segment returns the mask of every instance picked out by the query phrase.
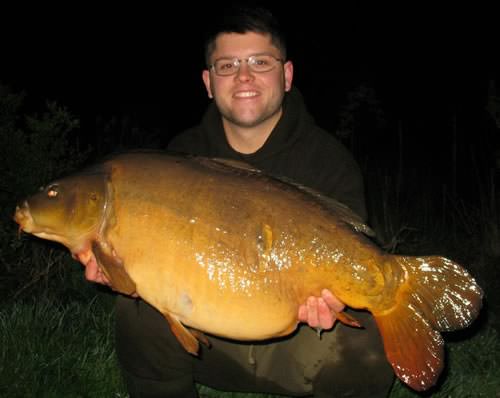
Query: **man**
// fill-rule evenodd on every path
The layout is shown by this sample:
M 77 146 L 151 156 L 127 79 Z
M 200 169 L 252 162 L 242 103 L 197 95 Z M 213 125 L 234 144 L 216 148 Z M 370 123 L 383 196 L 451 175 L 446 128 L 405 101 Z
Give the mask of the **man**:
M 224 24 L 209 37 L 206 46 L 207 69 L 203 71 L 202 77 L 209 97 L 214 99 L 200 124 L 174 138 L 168 149 L 200 155 L 241 160 L 272 174 L 285 177 L 322 192 L 348 205 L 362 217 L 366 218 L 362 178 L 358 166 L 344 147 L 334 138 L 316 125 L 306 109 L 299 91 L 292 89 L 293 65 L 286 58 L 285 42 L 272 15 L 265 10 L 252 9 L 224 15 Z M 273 341 L 242 343 L 209 336 L 212 348 L 203 347 L 200 357 L 196 358 L 185 352 L 172 334 L 163 316 L 141 300 L 119 296 L 117 300 L 117 354 L 131 397 L 197 397 L 195 382 L 226 390 L 279 393 L 290 395 L 313 395 L 317 397 L 368 397 L 386 396 L 392 383 L 392 370 L 386 360 L 376 326 L 368 313 L 355 313 L 366 329 L 355 329 L 340 325 L 330 331 L 324 331 L 320 340 L 316 331 L 305 325 L 291 336 Z M 331 329 L 335 321 L 335 314 L 345 308 L 329 291 L 324 291 L 321 298 L 310 297 L 298 310 L 298 319 L 317 329 Z M 97 266 L 87 266 L 86 275 L 89 280 L 105 282 Z

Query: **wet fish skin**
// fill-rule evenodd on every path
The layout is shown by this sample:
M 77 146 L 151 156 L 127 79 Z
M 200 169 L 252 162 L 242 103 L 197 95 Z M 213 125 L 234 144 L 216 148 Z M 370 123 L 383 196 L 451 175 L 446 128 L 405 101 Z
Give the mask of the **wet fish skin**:
M 265 174 L 251 167 L 232 161 L 194 157 L 137 153 L 117 156 L 89 170 L 55 182 L 18 206 L 14 218 L 25 232 L 64 244 L 80 260 L 95 257 L 115 290 L 127 294 L 137 294 L 163 313 L 181 344 L 194 355 L 198 349 L 198 341 L 184 325 L 209 333 L 239 340 L 261 340 L 290 334 L 297 326 L 297 307 L 312 295 L 319 296 L 322 289 L 326 287 L 351 308 L 370 310 L 377 322 L 388 358 L 397 376 L 415 390 L 424 390 L 435 384 L 443 366 L 443 340 L 439 332 L 466 328 L 477 316 L 481 306 L 482 290 L 464 268 L 448 259 L 436 256 L 420 257 L 396 256 L 384 252 L 362 233 L 370 233 L 370 229 L 346 207 L 307 188 Z

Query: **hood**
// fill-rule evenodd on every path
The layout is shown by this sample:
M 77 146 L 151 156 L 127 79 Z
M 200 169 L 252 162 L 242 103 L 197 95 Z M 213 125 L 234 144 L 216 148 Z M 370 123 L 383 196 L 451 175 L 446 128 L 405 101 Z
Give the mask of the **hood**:
M 287 150 L 287 148 L 294 144 L 304 130 L 314 125 L 314 120 L 306 108 L 302 95 L 298 89 L 294 88 L 285 94 L 283 105 L 283 114 L 279 121 L 262 147 L 254 153 L 247 155 L 236 152 L 228 143 L 223 128 L 221 116 L 214 102 L 210 104 L 202 120 L 201 125 L 206 135 L 218 150 L 217 156 L 228 158 L 251 159 L 254 161 L 260 161 Z

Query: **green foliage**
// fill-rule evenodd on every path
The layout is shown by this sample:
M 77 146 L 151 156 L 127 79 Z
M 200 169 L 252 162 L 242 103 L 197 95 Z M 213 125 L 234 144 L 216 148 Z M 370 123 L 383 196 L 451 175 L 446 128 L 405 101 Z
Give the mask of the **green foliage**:
M 34 191 L 40 186 L 57 176 L 72 170 L 84 160 L 86 153 L 79 154 L 77 145 L 70 141 L 70 133 L 75 131 L 79 126 L 79 121 L 66 109 L 53 102 L 48 102 L 43 113 L 31 115 L 23 113 L 24 94 L 8 94 L 0 97 L 0 157 L 2 161 L 0 168 L 0 191 L 10 197 L 23 196 Z
M 113 318 L 112 303 L 101 295 L 85 303 L 72 302 L 56 305 L 51 301 L 45 300 L 0 306 L 0 396 L 12 398 L 91 397 L 125 397 L 124 388 L 113 351 Z
M 221 392 L 223 391 L 213 389 L 203 385 L 199 385 L 198 390 L 202 398 L 292 398 L 287 396 L 282 395 L 278 395 L 258 393 L 253 393 L 231 392 Z
M 61 261 L 67 255 L 53 245 L 46 242 L 42 243 L 33 238 L 19 239 L 16 233 L 16 225 L 12 220 L 16 202 L 26 195 L 32 193 L 55 177 L 67 173 L 82 163 L 90 151 L 79 152 L 77 139 L 71 135 L 79 128 L 79 121 L 69 111 L 55 103 L 49 101 L 41 113 L 27 114 L 25 108 L 25 95 L 7 93 L 0 95 L 0 177 L 0 292 L 4 298 L 13 295 L 21 291 L 28 296 L 35 288 L 39 289 L 45 286 L 38 281 L 62 272 L 61 265 L 67 266 L 67 261 Z M 0 90 L 3 93 L 8 90 Z

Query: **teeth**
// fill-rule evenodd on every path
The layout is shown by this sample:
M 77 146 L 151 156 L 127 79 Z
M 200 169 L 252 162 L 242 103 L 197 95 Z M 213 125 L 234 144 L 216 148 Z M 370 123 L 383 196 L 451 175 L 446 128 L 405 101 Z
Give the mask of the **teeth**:
M 245 98 L 257 96 L 257 93 L 252 91 L 247 91 L 249 92 L 240 92 L 236 94 L 235 93 L 235 97 L 237 97 L 241 98 L 241 97 Z

